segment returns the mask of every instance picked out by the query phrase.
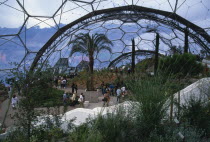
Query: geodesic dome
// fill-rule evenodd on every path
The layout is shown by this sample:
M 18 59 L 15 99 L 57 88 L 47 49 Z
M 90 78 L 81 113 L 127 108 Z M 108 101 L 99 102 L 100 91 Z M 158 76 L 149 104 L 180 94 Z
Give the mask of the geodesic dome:
M 135 39 L 136 61 L 152 55 L 155 48 L 155 39 L 157 32 L 160 36 L 160 48 L 159 53 L 164 55 L 169 54 L 172 46 L 180 47 L 184 47 L 185 32 L 187 28 L 189 39 L 189 50 L 191 53 L 198 54 L 202 51 L 210 53 L 210 1 L 208 0 L 120 0 L 29 0 L 0 0 L 0 22 L 0 61 L 1 71 L 5 72 L 7 69 L 11 69 L 15 67 L 25 67 L 33 69 L 39 63 L 43 64 L 48 63 L 53 67 L 59 58 L 67 58 L 72 66 L 76 66 L 81 60 L 88 60 L 88 58 L 81 54 L 76 54 L 72 57 L 68 56 L 72 47 L 67 45 L 68 42 L 75 38 L 78 33 L 101 33 L 106 34 L 109 39 L 113 42 L 112 53 L 106 51 L 102 52 L 95 56 L 95 61 L 94 68 L 108 67 L 112 62 L 115 66 L 125 64 L 130 61 L 129 51 L 131 53 L 131 39 Z M 16 62 L 17 66 L 9 63 Z M 121 55 L 123 57 L 118 60 Z M 116 59 L 117 62 L 113 63 Z

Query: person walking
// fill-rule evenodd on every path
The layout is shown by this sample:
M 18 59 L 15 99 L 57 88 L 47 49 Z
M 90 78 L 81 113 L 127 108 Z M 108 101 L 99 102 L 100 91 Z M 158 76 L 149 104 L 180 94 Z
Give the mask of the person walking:
M 102 95 L 104 95 L 105 91 L 104 85 L 105 87 L 104 81 L 102 81 L 101 87 Z
M 56 89 L 58 86 L 58 77 L 55 77 L 54 81 Z
M 11 103 L 12 103 L 12 108 L 15 109 L 16 109 L 18 103 L 18 99 L 16 95 L 13 95 Z
M 61 86 L 61 79 L 59 77 L 58 82 L 58 87 L 60 90 Z
M 120 88 L 118 88 L 116 92 L 117 94 L 117 103 L 120 103 L 120 99 L 121 95 L 122 92 Z
M 65 89 L 66 88 L 66 84 L 67 82 L 65 78 L 62 80 L 62 88 Z
M 78 100 L 80 104 L 81 107 L 84 107 L 84 100 L 83 93 L 81 93 L 79 99 Z
M 123 99 L 126 93 L 126 90 L 124 86 L 121 88 L 122 94 L 121 92 L 122 97 Z
M 112 83 L 109 85 L 110 91 L 110 95 L 114 96 L 114 91 L 115 87 Z
M 63 97 L 63 102 L 65 106 L 67 102 L 67 96 L 66 92 L 64 92 Z
M 76 93 L 77 93 L 78 87 L 76 83 L 74 86 L 74 88 Z
M 107 106 L 108 107 L 109 106 L 110 98 L 110 91 L 107 91 L 104 95 L 104 99 L 103 100 L 104 102 L 103 107 Z
M 74 81 L 71 86 L 72 90 L 72 93 L 74 93 L 75 86 Z

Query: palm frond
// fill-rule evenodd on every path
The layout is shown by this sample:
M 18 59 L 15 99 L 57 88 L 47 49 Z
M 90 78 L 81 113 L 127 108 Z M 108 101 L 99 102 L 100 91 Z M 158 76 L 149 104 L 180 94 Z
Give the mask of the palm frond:
M 78 53 L 79 52 L 80 53 L 87 54 L 87 50 L 86 50 L 81 46 L 78 44 L 79 45 L 74 45 L 72 48 L 71 52 L 70 53 L 70 58 L 74 53 Z
M 108 50 L 111 54 L 112 52 L 112 48 L 111 50 L 110 46 L 102 45 L 104 46 L 101 46 L 99 47 L 97 52 L 99 53 L 101 50 Z
M 85 33 L 79 33 L 75 38 L 75 39 L 69 42 L 68 45 L 72 45 L 72 50 L 70 54 L 70 56 L 77 52 L 83 53 L 87 55 L 93 55 L 95 52 L 98 53 L 102 50 L 107 50 L 111 53 L 112 51 L 110 47 L 111 46 L 114 44 L 105 36 L 107 35 L 101 34 L 96 34 L 90 35 L 89 33 L 83 34 Z
M 106 35 L 102 34 L 96 34 L 95 39 L 95 44 L 97 45 L 104 44 L 105 43 L 110 45 L 113 46 L 113 43 L 108 39 Z

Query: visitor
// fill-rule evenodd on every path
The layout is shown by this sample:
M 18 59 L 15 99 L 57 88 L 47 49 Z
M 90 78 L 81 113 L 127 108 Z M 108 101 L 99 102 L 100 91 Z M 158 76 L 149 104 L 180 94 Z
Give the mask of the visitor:
M 109 84 L 106 84 L 105 88 L 105 92 L 109 92 L 110 91 Z
M 74 86 L 74 88 L 76 93 L 77 93 L 78 87 L 76 83 Z
M 67 82 L 65 78 L 62 80 L 62 82 L 63 86 L 61 86 L 65 89 L 66 88 L 66 84 Z
M 129 75 L 131 72 L 131 70 L 128 66 L 128 70 L 127 71 Z
M 67 102 L 67 96 L 66 92 L 64 92 L 63 97 L 63 102 L 65 106 Z
M 103 98 L 104 104 L 103 102 L 103 107 L 107 106 L 108 107 L 109 106 L 110 96 L 110 92 L 109 91 L 105 93 L 104 96 L 104 100 Z
M 122 98 L 124 98 L 124 96 L 126 92 L 126 91 L 125 87 L 122 87 L 121 89 L 122 93 L 120 94 L 122 94 Z
M 72 101 L 76 101 L 77 94 L 75 93 L 74 92 L 71 98 Z
M 15 109 L 16 109 L 18 103 L 18 99 L 16 95 L 13 95 L 12 100 L 12 108 Z
M 61 79 L 59 77 L 58 82 L 58 87 L 60 90 L 61 86 Z
M 75 106 L 78 102 L 77 98 L 78 100 L 77 95 L 76 93 L 73 93 L 72 97 L 70 98 L 71 104 L 70 102 L 70 106 Z
M 82 92 L 78 100 L 80 104 L 81 107 L 84 107 L 84 99 L 83 94 Z
M 104 95 L 106 92 L 106 85 L 103 85 L 103 91 L 102 95 Z
M 120 103 L 120 99 L 121 95 L 122 92 L 120 88 L 118 88 L 116 92 L 117 94 L 117 103 Z
M 112 83 L 109 85 L 110 95 L 114 96 L 114 89 L 115 87 Z
M 83 102 L 85 102 L 85 96 L 82 92 L 81 94 L 83 97 Z
M 72 93 L 74 93 L 75 86 L 74 81 L 71 86 L 72 90 Z
M 105 87 L 104 81 L 102 81 L 101 87 L 102 95 L 105 94 L 105 90 L 104 85 Z
M 57 89 L 58 85 L 58 77 L 55 77 L 54 84 L 55 82 L 55 86 Z

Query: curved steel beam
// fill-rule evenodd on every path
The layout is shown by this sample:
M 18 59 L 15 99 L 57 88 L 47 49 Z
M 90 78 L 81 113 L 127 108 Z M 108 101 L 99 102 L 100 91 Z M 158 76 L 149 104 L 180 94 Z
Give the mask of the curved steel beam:
M 131 56 L 132 52 L 127 52 L 129 53 L 125 53 L 121 55 L 109 63 L 111 64 L 108 65 L 108 69 L 110 67 L 116 62 L 121 60 L 125 57 Z M 149 50 L 136 50 L 135 53 L 135 55 L 138 55 L 142 53 L 146 53 L 155 54 L 155 51 Z M 163 55 L 159 53 L 160 56 L 165 56 Z
M 149 8 L 138 6 L 133 5 L 129 5 L 129 6 L 118 7 L 114 8 L 106 9 L 95 11 L 92 12 L 78 19 L 59 29 L 47 42 L 38 52 L 31 66 L 30 71 L 33 71 L 37 64 L 39 60 L 43 54 L 52 43 L 61 35 L 66 31 L 75 25 L 92 17 L 103 14 L 111 14 L 117 12 L 126 11 L 143 12 L 148 13 L 161 15 L 176 21 L 186 26 L 194 31 L 199 35 L 205 39 L 209 44 L 210 42 L 210 36 L 200 27 L 187 20 L 180 16 L 175 13 L 159 10 Z M 205 50 L 210 53 L 210 49 L 209 48 Z

